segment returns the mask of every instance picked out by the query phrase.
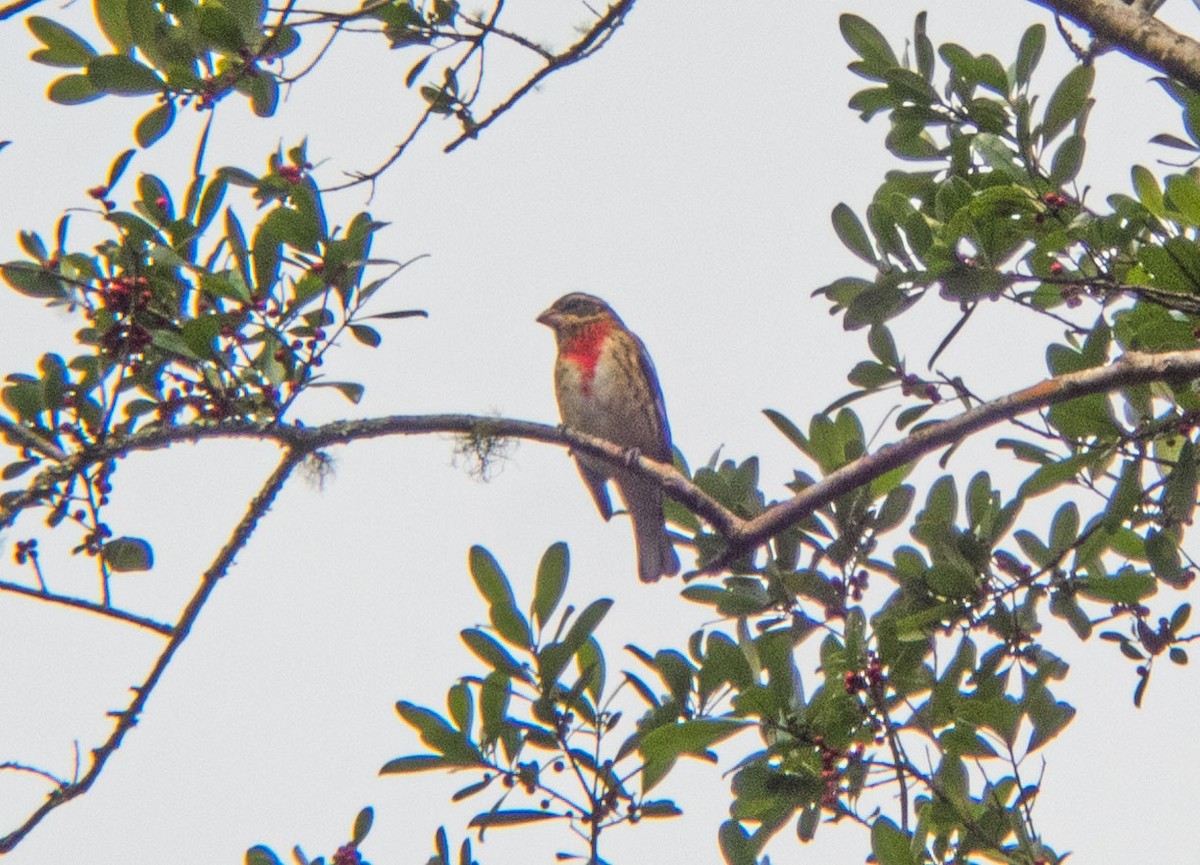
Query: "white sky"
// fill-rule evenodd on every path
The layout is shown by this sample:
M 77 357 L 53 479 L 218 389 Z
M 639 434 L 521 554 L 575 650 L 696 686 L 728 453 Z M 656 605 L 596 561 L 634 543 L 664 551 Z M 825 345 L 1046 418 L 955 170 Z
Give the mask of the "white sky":
M 599 56 L 555 77 L 478 140 L 445 157 L 430 136 L 381 181 L 370 211 L 392 225 L 377 236 L 374 254 L 393 258 L 431 255 L 394 281 L 378 308 L 425 307 L 431 318 L 387 323 L 379 350 L 348 345 L 327 371 L 368 384 L 360 407 L 321 396 L 299 411 L 304 419 L 463 410 L 553 421 L 551 336 L 532 319 L 555 297 L 577 289 L 604 295 L 649 345 L 661 378 L 676 443 L 695 467 L 717 450 L 736 459 L 760 453 L 767 494 L 782 496 L 797 455 L 760 413 L 776 407 L 801 424 L 848 388 L 843 375 L 865 350 L 861 333 L 846 334 L 810 292 L 841 274 L 864 273 L 828 227 L 831 207 L 843 200 L 861 211 L 892 160 L 881 147 L 886 122 L 864 126 L 844 103 L 863 83 L 844 70 L 852 55 L 837 33 L 837 13 L 851 10 L 874 20 L 898 46 L 921 5 L 930 7 L 930 36 L 1009 59 L 1026 24 L 1049 17 L 1028 2 L 770 2 L 713 7 L 643 1 Z M 237 862 L 252 843 L 331 855 L 361 805 L 375 805 L 377 822 L 363 853 L 374 862 L 425 862 L 435 827 L 445 823 L 456 847 L 469 816 L 492 802 L 485 796 L 451 809 L 448 795 L 471 778 L 375 776 L 386 759 L 424 750 L 391 709 L 398 698 L 441 709 L 454 676 L 479 669 L 457 635 L 487 615 L 465 572 L 467 547 L 481 542 L 499 558 L 524 601 L 541 551 L 560 538 L 572 544 L 572 602 L 610 595 L 618 602 L 598 634 L 608 651 L 611 682 L 628 663 L 620 646 L 680 647 L 705 611 L 677 598 L 681 583 L 637 584 L 628 522 L 603 524 L 562 450 L 525 443 L 488 485 L 452 464 L 452 441 L 414 438 L 362 443 L 336 451 L 337 474 L 322 492 L 295 478 L 212 599 L 133 732 L 91 793 L 51 815 L 9 858 L 12 863 Z M 1160 664 L 1141 712 L 1129 705 L 1134 676 L 1110 646 L 1050 631 L 1046 640 L 1074 666 L 1060 693 L 1081 711 L 1051 747 L 1036 818 L 1049 843 L 1083 861 L 1176 861 L 1194 850 L 1188 820 L 1198 793 L 1195 672 Z M 73 744 L 97 744 L 158 650 L 159 639 L 86 616 L 0 595 L 0 760 L 14 758 L 70 775 Z M 33 227 L 50 237 L 56 216 L 104 178 L 113 155 L 126 146 L 144 101 L 108 99 L 75 109 L 47 105 L 42 94 L 56 72 L 26 61 L 35 41 L 13 20 L 0 28 L 0 137 L 15 141 L 0 157 L 0 258 L 16 258 L 15 232 Z M 159 561 L 153 573 L 119 577 L 115 602 L 169 620 L 277 457 L 271 447 L 213 444 L 139 457 L 119 469 L 114 528 L 152 540 Z M 406 131 L 405 57 L 366 38 L 345 41 L 268 123 L 230 104 L 218 122 L 207 163 L 261 168 L 269 148 L 307 136 L 323 183 L 375 164 Z M 1177 112 L 1141 68 L 1113 54 L 1102 59 L 1084 178 L 1103 193 L 1128 190 L 1127 165 L 1162 155 L 1145 141 L 1157 131 L 1177 131 Z M 614 862 L 716 862 L 715 830 L 727 811 L 727 781 L 710 765 L 684 764 L 660 791 L 677 799 L 687 816 L 606 835 L 604 856 Z M 978 391 L 994 396 L 1045 375 L 1040 340 L 1056 336 L 1040 323 L 977 315 L 938 366 L 963 372 Z M 68 352 L 75 322 L 30 300 L 4 294 L 0 369 L 28 370 L 48 345 Z M 545 861 L 572 842 L 559 828 L 494 831 L 475 853 L 483 865 Z M 774 860 L 854 861 L 870 848 L 861 829 L 826 826 L 802 853 L 787 828 L 769 850 Z M 130 169 L 160 171 L 180 198 L 197 122 L 192 116 Z M 954 315 L 932 309 L 897 329 L 903 355 L 922 363 Z M 45 792 L 39 784 L 0 774 L 0 835 L 16 825 Z M 1040 82 L 1046 95 L 1069 61 L 1052 27 Z M 46 555 L 56 587 L 86 591 L 91 579 Z M 366 206 L 361 189 L 326 202 L 333 223 Z M 0 578 L 19 579 L 8 550 L 35 526 L 1 537 Z M 960 473 L 1001 461 L 984 448 L 960 456 Z M 543 2 L 562 23 L 583 20 L 581 5 Z M 1178 3 L 1177 23 L 1196 29 L 1194 9 Z

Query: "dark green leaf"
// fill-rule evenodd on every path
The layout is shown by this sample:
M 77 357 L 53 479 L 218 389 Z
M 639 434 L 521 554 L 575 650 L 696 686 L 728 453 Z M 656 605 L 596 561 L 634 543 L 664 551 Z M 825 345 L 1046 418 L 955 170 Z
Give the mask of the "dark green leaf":
M 527 620 L 517 609 L 511 587 L 507 578 L 492 555 L 484 547 L 472 546 L 469 555 L 469 570 L 479 592 L 489 604 L 489 612 L 492 625 L 504 640 L 517 648 L 529 648 L 532 644 L 532 637 Z
M 569 570 L 569 549 L 565 543 L 557 542 L 549 547 L 543 555 L 538 567 L 532 610 L 532 616 L 540 628 L 544 628 L 551 618 L 565 591 Z
M 367 807 L 360 811 L 356 817 L 352 828 L 351 837 L 351 841 L 356 845 L 360 844 L 367 836 L 373 823 L 373 808 Z
M 675 724 L 669 724 L 652 730 L 642 738 L 639 749 L 645 760 L 642 781 L 643 793 L 647 793 L 664 778 L 678 757 L 687 755 L 710 759 L 709 750 L 712 746 L 734 734 L 746 726 L 746 722 L 732 720 L 696 719 Z
M 117 52 L 122 54 L 127 53 L 134 43 L 132 32 L 130 26 L 127 5 L 123 0 L 93 0 L 93 8 L 96 20 L 104 34 Z
M 311 383 L 309 387 L 327 387 L 336 389 L 352 403 L 357 403 L 361 400 L 364 390 L 364 386 L 358 383 L 346 382 L 332 382 L 321 381 Z
M 150 570 L 153 566 L 153 552 L 150 544 L 140 538 L 126 537 L 111 539 L 104 544 L 101 553 L 103 559 L 110 569 L 120 572 L 141 571 Z
M 512 677 L 524 677 L 523 669 L 520 663 L 497 641 L 485 632 L 478 629 L 467 629 L 462 631 L 460 635 L 466 645 L 475 655 L 494 669 Z
M 377 347 L 381 342 L 381 337 L 378 331 L 373 328 L 366 325 L 358 324 L 354 324 L 349 326 L 351 331 L 357 341 L 372 348 Z
M 844 39 L 851 48 L 872 67 L 886 68 L 899 66 L 899 61 L 882 33 L 869 22 L 857 15 L 846 13 L 839 16 L 839 26 Z
M 561 818 L 561 815 L 544 811 L 525 809 L 511 809 L 513 810 L 493 811 L 477 815 L 467 824 L 472 828 L 484 829 L 495 826 L 507 826 L 524 824 L 551 819 Z
M 257 845 L 247 850 L 245 857 L 245 865 L 284 865 L 276 854 L 268 847 L 261 845 Z
M 415 755 L 396 758 L 387 762 L 380 770 L 380 774 L 405 774 L 447 768 L 457 766 L 454 762 L 449 760 L 443 755 Z
M 909 835 L 901 830 L 888 817 L 877 817 L 871 827 L 872 852 L 879 865 L 917 865 L 912 852 L 912 843 Z
M 140 147 L 147 148 L 163 137 L 169 130 L 175 118 L 175 106 L 173 101 L 166 101 L 152 109 L 139 120 L 135 128 L 135 137 Z
M 123 96 L 148 94 L 163 92 L 166 83 L 149 67 L 127 56 L 121 55 L 101 55 L 91 59 L 87 66 L 87 76 L 95 87 L 104 92 Z
M 92 101 L 103 96 L 104 92 L 94 85 L 87 75 L 81 74 L 70 74 L 59 78 L 52 82 L 48 91 L 48 97 L 52 102 L 62 105 L 77 105 Z
M 836 233 L 844 245 L 852 252 L 866 262 L 874 265 L 877 261 L 874 250 L 865 229 L 859 219 L 849 207 L 843 203 L 839 203 L 832 212 L 832 222 Z
M 1069 183 L 1074 180 L 1082 165 L 1086 145 L 1084 137 L 1078 134 L 1074 134 L 1066 137 L 1055 153 L 1051 165 L 1050 182 L 1055 185 L 1061 185 Z
M 1017 59 L 1014 68 L 1014 76 L 1018 85 L 1027 85 L 1042 55 L 1046 39 L 1045 26 L 1039 23 L 1031 26 L 1024 33 L 1018 49 Z
M 57 67 L 76 68 L 85 67 L 96 53 L 93 47 L 85 40 L 73 31 L 50 19 L 39 16 L 31 16 L 25 21 L 30 30 L 46 47 L 34 52 L 30 57 L 36 62 Z
M 1075 67 L 1063 78 L 1048 102 L 1041 129 L 1042 141 L 1047 144 L 1057 137 L 1067 126 L 1082 116 L 1087 106 L 1095 75 L 1094 67 L 1090 64 L 1083 64 Z

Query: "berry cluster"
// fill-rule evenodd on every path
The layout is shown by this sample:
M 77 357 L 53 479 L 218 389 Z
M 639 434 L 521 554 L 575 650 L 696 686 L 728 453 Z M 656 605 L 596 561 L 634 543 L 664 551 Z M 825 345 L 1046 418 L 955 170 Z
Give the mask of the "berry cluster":
M 16 564 L 23 565 L 30 561 L 36 562 L 38 554 L 37 549 L 38 543 L 36 539 L 31 539 L 24 541 L 17 541 L 15 545 L 14 556 Z
M 820 804 L 823 809 L 830 811 L 837 811 L 839 807 L 839 798 L 845 786 L 843 782 L 845 773 L 850 764 L 862 760 L 864 749 L 860 743 L 856 743 L 846 750 L 827 745 L 821 735 L 813 736 L 813 743 L 819 751 L 822 763 L 821 776 L 823 784 Z
M 844 686 L 848 694 L 855 695 L 866 692 L 881 695 L 885 677 L 881 663 L 874 652 L 869 652 L 867 668 L 863 672 L 855 671 L 847 671 L 844 675 Z
M 905 396 L 920 394 L 933 403 L 939 403 L 941 398 L 935 383 L 923 380 L 914 375 L 905 373 L 900 379 L 901 393 Z

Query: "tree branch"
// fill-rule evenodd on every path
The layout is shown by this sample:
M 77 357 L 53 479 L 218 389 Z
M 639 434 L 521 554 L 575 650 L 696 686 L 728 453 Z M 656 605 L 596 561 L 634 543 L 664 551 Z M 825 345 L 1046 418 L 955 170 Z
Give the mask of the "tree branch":
M 23 595 L 39 600 L 69 606 L 142 627 L 168 637 L 174 633 L 173 627 L 155 620 L 109 606 L 73 596 L 59 594 L 7 581 L 0 580 L 0 591 Z
M 1093 36 L 1115 44 L 1128 54 L 1154 69 L 1182 82 L 1194 90 L 1200 91 L 1200 43 L 1168 26 L 1156 18 L 1116 0 L 1029 0 L 1034 3 L 1065 17 L 1090 32 Z
M 738 527 L 727 538 L 730 547 L 718 560 L 706 566 L 701 573 L 715 573 L 746 551 L 753 549 L 788 527 L 805 519 L 815 511 L 851 491 L 888 472 L 985 428 L 1027 412 L 1087 395 L 1110 392 L 1128 386 L 1156 381 L 1183 381 L 1200 376 L 1200 349 L 1154 354 L 1128 352 L 1108 365 L 1050 378 L 1032 386 L 975 407 L 953 418 L 932 424 L 914 432 L 901 441 L 887 445 L 836 470 L 790 499 L 775 505 Z
M 92 752 L 92 766 L 82 778 L 54 789 L 46 800 L 16 829 L 0 839 L 0 855 L 9 852 L 53 810 L 88 791 L 98 778 L 108 759 L 120 746 L 125 735 L 135 724 L 148 699 L 176 652 L 188 635 L 200 612 L 220 579 L 224 576 L 237 554 L 246 544 L 292 471 L 307 454 L 289 450 L 248 506 L 247 511 L 202 577 L 200 585 L 189 601 L 167 642 L 147 677 L 140 686 L 134 688 L 134 698 L 125 710 L 116 714 L 117 722 L 108 739 Z
M 610 7 L 578 41 L 560 54 L 552 56 L 545 65 L 516 90 L 504 101 L 491 110 L 488 115 L 445 146 L 444 153 L 450 153 L 467 141 L 476 138 L 478 133 L 512 108 L 520 99 L 537 86 L 540 81 L 554 72 L 585 59 L 601 47 L 621 25 L 637 0 L 620 0 Z
M 17 1 L 0 7 L 0 21 L 3 21 L 37 5 L 42 0 L 15 0 Z
M 170 639 L 127 709 L 118 714 L 116 727 L 106 742 L 93 751 L 92 768 L 78 781 L 58 787 L 20 827 L 0 839 L 0 854 L 9 851 L 53 809 L 87 791 L 133 725 L 173 656 L 186 637 L 219 579 L 225 574 L 296 465 L 312 453 L 330 446 L 392 435 L 455 433 L 477 439 L 514 437 L 567 446 L 654 480 L 669 494 L 709 522 L 728 542 L 727 552 L 699 572 L 713 573 L 846 493 L 882 475 L 982 429 L 1033 410 L 1085 396 L 1150 382 L 1183 382 L 1200 377 L 1200 349 L 1152 354 L 1129 352 L 1108 365 L 1054 377 L 913 432 L 904 439 L 851 462 L 786 501 L 774 505 L 752 520 L 743 520 L 719 504 L 674 469 L 603 440 L 567 429 L 525 421 L 468 415 L 401 416 L 336 422 L 317 427 L 230 425 L 161 427 L 89 448 L 71 456 L 65 463 L 45 469 L 30 487 L 0 511 L 4 526 L 25 506 L 39 500 L 53 485 L 92 463 L 186 441 L 245 438 L 276 441 L 287 448 L 284 458 L 253 500 L 225 546 L 214 559 L 170 635 Z

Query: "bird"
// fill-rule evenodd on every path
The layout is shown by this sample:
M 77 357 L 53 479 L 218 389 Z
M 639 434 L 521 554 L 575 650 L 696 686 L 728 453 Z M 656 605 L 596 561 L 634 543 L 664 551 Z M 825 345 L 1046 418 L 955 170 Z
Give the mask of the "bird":
M 645 346 L 604 300 L 589 294 L 577 292 L 563 295 L 535 319 L 552 330 L 558 346 L 554 372 L 555 392 L 562 422 L 568 428 L 601 438 L 660 462 L 673 462 L 673 449 L 664 404 L 655 369 Z M 665 527 L 662 488 L 652 481 L 587 455 L 575 454 L 578 469 L 604 520 L 610 520 L 613 512 L 606 482 L 611 479 L 632 520 L 637 551 L 639 580 L 649 583 L 679 572 L 680 562 Z

